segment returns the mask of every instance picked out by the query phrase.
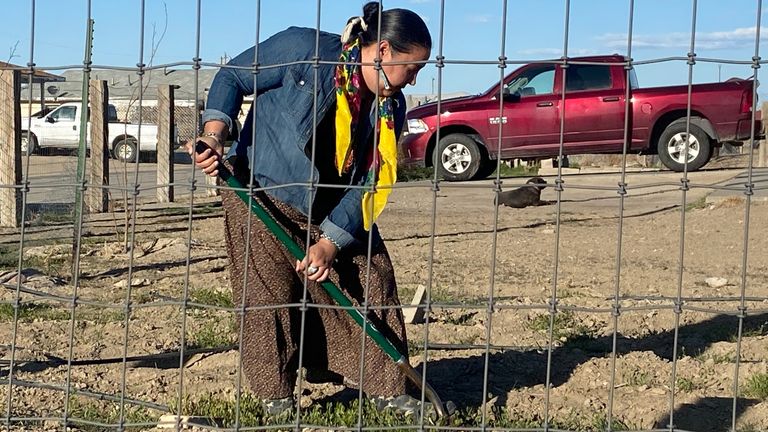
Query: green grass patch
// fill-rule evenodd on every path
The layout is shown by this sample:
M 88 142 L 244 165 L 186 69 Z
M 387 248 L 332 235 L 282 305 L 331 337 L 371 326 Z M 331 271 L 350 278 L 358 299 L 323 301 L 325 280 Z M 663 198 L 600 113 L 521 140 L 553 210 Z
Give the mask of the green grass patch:
M 189 332 L 187 336 L 187 344 L 188 348 L 212 348 L 231 345 L 236 342 L 237 334 L 237 326 L 234 317 L 230 316 L 226 318 L 206 318 L 204 322 Z
M 49 321 L 69 321 L 71 317 L 71 313 L 69 305 L 62 304 L 58 305 L 40 303 L 22 302 L 19 307 L 18 318 L 20 322 Z M 77 321 L 86 321 L 101 324 L 116 322 L 120 322 L 125 320 L 125 314 L 120 310 L 97 308 L 86 306 L 77 306 L 75 316 Z M 11 304 L 5 303 L 0 305 L 0 322 L 13 322 L 14 316 L 14 309 Z
M 699 387 L 693 380 L 686 378 L 681 377 L 676 380 L 677 387 L 680 391 L 684 392 L 689 393 L 699 388 Z
M 314 404 L 301 411 L 301 424 L 317 427 L 357 427 L 358 413 L 361 408 L 358 399 L 347 403 Z M 210 419 L 220 428 L 235 428 L 236 404 L 234 400 L 227 400 L 208 394 L 195 401 L 185 399 L 182 404 L 182 414 Z M 378 411 L 372 403 L 363 400 L 362 408 L 363 428 L 386 428 L 390 431 L 399 431 L 414 430 L 413 426 L 418 425 L 420 420 L 418 415 L 406 415 L 389 410 Z M 267 416 L 257 399 L 248 394 L 243 394 L 240 401 L 239 427 L 253 427 L 295 424 L 295 411 L 277 418 Z M 544 422 L 535 415 L 524 417 L 516 416 L 504 407 L 494 405 L 489 407 L 485 420 L 485 427 L 504 429 L 527 429 L 540 428 Z M 549 424 L 550 428 L 575 431 L 585 431 L 606 430 L 607 422 L 604 416 L 593 413 L 585 413 L 581 415 L 571 415 L 561 419 L 553 419 Z M 425 419 L 427 425 L 431 425 L 455 428 L 476 428 L 483 425 L 482 411 L 476 407 L 467 407 L 456 411 L 450 419 Z M 618 420 L 611 421 L 613 430 L 627 430 L 631 428 Z M 170 407 L 178 406 L 174 401 Z
M 70 314 L 69 310 L 49 304 L 33 303 L 22 303 L 19 305 L 18 318 L 19 322 L 32 322 L 36 320 L 57 321 L 70 320 Z M 14 316 L 14 307 L 9 303 L 0 304 L 0 322 L 13 322 Z
M 636 386 L 649 385 L 652 381 L 650 373 L 648 371 L 640 370 L 633 370 L 622 374 L 623 381 L 632 386 Z
M 760 399 L 764 401 L 768 400 L 768 373 L 757 373 L 749 378 L 744 385 L 743 390 L 744 394 L 750 397 Z
M 419 181 L 426 180 L 433 180 L 435 175 L 433 167 L 424 167 L 413 166 L 409 167 L 398 167 L 397 178 L 399 182 Z M 532 176 L 537 174 L 539 169 L 539 165 L 511 167 L 503 162 L 498 170 L 500 177 L 517 177 Z M 496 170 L 486 178 L 491 178 L 496 177 Z
M 533 176 L 537 175 L 540 167 L 537 165 L 522 166 L 512 167 L 502 163 L 499 169 L 498 169 L 500 177 L 518 177 Z M 490 177 L 495 177 L 497 169 L 489 176 Z
M 561 338 L 571 339 L 589 337 L 593 336 L 593 332 L 590 329 L 579 322 L 571 311 L 563 311 L 555 313 L 552 325 L 553 329 L 553 337 L 556 339 L 563 339 Z M 542 332 L 548 332 L 550 325 L 550 314 L 543 314 L 535 316 L 528 324 L 528 327 L 532 330 Z
M 73 396 L 69 398 L 69 415 L 72 420 L 82 420 L 88 422 L 106 424 L 117 424 L 120 420 L 120 407 L 118 403 L 114 402 L 98 402 L 87 399 L 83 397 Z M 156 423 L 162 413 L 156 412 L 154 413 L 146 408 L 129 405 L 124 405 L 124 419 L 125 423 L 133 424 L 146 423 Z M 116 430 L 116 428 L 71 421 L 68 426 L 75 427 L 78 431 L 93 432 L 111 431 Z M 146 430 L 147 426 L 141 427 L 138 426 L 125 428 L 126 431 L 137 431 Z
M 695 201 L 687 203 L 685 207 L 685 211 L 688 212 L 690 211 L 703 209 L 707 207 L 706 198 L 707 197 L 701 197 Z
M 217 307 L 230 308 L 234 307 L 231 292 L 224 292 L 209 288 L 194 289 L 190 294 L 190 300 L 195 303 L 203 304 Z

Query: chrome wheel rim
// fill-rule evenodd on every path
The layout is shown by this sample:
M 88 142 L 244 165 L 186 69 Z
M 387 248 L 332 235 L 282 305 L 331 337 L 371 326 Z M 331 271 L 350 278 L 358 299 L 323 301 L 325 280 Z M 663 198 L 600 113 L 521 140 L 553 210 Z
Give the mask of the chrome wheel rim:
M 680 132 L 671 137 L 667 144 L 667 151 L 669 156 L 676 162 L 680 164 L 685 164 L 685 156 L 686 132 Z M 694 160 L 698 157 L 700 150 L 700 144 L 697 138 L 691 133 L 688 137 L 689 142 L 687 152 L 687 159 L 688 163 Z
M 460 143 L 451 143 L 441 152 L 441 163 L 444 169 L 448 172 L 455 175 L 464 173 L 469 167 L 472 161 L 472 157 L 469 148 Z

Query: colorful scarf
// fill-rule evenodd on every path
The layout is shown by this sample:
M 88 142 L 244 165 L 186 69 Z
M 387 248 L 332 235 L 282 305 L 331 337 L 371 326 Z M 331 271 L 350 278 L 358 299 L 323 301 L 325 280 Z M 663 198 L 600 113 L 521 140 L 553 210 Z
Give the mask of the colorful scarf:
M 340 63 L 337 67 L 334 80 L 337 104 L 335 120 L 336 134 L 336 166 L 340 176 L 349 172 L 355 161 L 355 153 L 352 145 L 360 115 L 361 103 L 360 87 L 361 79 L 360 63 L 360 42 L 358 37 L 344 45 L 340 57 Z M 378 107 L 380 120 L 375 129 L 379 136 L 378 149 L 369 159 L 366 186 L 374 186 L 372 191 L 365 193 L 362 200 L 362 207 L 364 227 L 368 231 L 384 209 L 392 186 L 396 181 L 397 165 L 397 153 L 394 127 L 393 100 L 388 97 L 378 97 Z

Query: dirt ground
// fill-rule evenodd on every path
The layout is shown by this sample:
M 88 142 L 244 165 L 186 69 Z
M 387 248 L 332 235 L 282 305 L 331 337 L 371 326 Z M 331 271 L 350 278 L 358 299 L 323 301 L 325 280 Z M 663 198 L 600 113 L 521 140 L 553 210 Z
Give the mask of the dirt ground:
M 767 205 L 756 200 L 750 208 L 746 275 L 743 256 L 746 215 L 744 199 L 737 196 L 708 204 L 705 198 L 713 190 L 693 188 L 683 204 L 678 173 L 632 172 L 623 217 L 619 220 L 618 174 L 597 173 L 566 177 L 560 203 L 522 209 L 494 208 L 492 181 L 444 185 L 434 193 L 428 182 L 414 183 L 395 191 L 379 224 L 395 266 L 401 301 L 408 303 L 420 284 L 430 288 L 433 306 L 429 324 L 408 324 L 412 364 L 424 367 L 424 339 L 428 334 L 427 379 L 443 397 L 463 408 L 479 407 L 484 399 L 519 418 L 585 424 L 608 415 L 630 429 L 666 428 L 671 419 L 680 430 L 727 431 L 735 414 L 738 430 L 768 430 L 768 401 L 747 386 L 749 379 L 768 373 L 768 318 Z M 71 232 L 64 224 L 34 225 L 25 233 L 26 278 L 21 301 L 48 304 L 14 326 L 6 316 L 0 329 L 1 378 L 7 380 L 8 360 L 14 355 L 17 380 L 63 386 L 68 382 L 77 390 L 119 396 L 124 385 L 126 398 L 167 405 L 182 391 L 190 400 L 208 393 L 233 398 L 238 382 L 236 339 L 233 313 L 192 307 L 183 315 L 179 306 L 186 282 L 193 301 L 217 304 L 229 292 L 220 207 L 214 198 L 196 203 L 191 235 L 187 232 L 187 209 L 143 205 L 137 219 L 133 266 L 121 243 L 121 214 L 92 216 L 85 227 L 75 324 L 69 320 L 68 310 L 49 296 L 73 297 L 67 265 L 70 247 L 49 244 L 71 242 Z M 60 389 L 13 386 L 11 412 L 17 417 L 60 417 L 65 395 Z M 217 344 L 225 348 L 187 356 L 181 380 L 178 351 L 182 344 L 182 319 L 186 325 L 186 346 L 206 348 Z M 316 385 L 303 392 L 302 405 L 343 392 L 342 386 Z M 737 171 L 691 173 L 693 186 L 721 184 Z M 0 231 L 3 246 L 18 247 L 18 231 Z M 0 300 L 14 300 L 16 280 L 7 280 Z M 556 296 L 552 343 L 549 351 L 549 310 Z M 133 307 L 127 329 L 123 306 L 129 293 Z M 550 186 L 541 197 L 555 202 L 558 193 Z M 0 386 L 0 399 L 6 407 L 8 384 Z M 504 188 L 519 186 L 524 179 L 506 179 Z M 746 318 L 737 319 L 742 295 Z M 55 421 L 40 426 L 42 430 L 56 430 Z M 94 302 L 111 304 L 111 308 L 89 305 Z M 67 373 L 67 358 L 76 360 Z

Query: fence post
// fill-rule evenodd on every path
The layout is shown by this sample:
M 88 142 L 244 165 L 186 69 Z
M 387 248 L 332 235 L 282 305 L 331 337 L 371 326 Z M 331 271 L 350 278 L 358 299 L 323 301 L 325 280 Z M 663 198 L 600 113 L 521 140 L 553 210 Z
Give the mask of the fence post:
M 158 111 L 157 162 L 157 202 L 174 202 L 174 187 L 171 185 L 174 181 L 174 128 L 175 122 L 174 109 L 175 103 L 174 86 L 158 86 L 158 98 L 157 107 Z
M 766 145 L 768 145 L 768 140 L 765 138 L 759 142 L 758 154 L 757 167 L 764 167 L 768 166 L 768 163 L 766 149 Z M 766 130 L 766 121 L 768 121 L 768 103 L 763 102 L 761 107 L 761 111 L 762 129 L 760 132 L 764 134 Z
M 109 149 L 108 120 L 108 83 L 104 80 L 90 80 L 90 118 L 91 126 L 90 135 L 91 147 L 90 154 L 89 187 L 87 191 L 86 201 L 90 212 L 106 212 L 109 208 L 109 195 L 107 187 L 109 183 L 109 160 L 110 156 Z
M 7 227 L 19 227 L 21 222 L 21 191 L 15 186 L 20 184 L 22 179 L 21 156 L 20 82 L 21 73 L 17 70 L 2 70 L 0 74 L 0 187 L 0 226 Z

